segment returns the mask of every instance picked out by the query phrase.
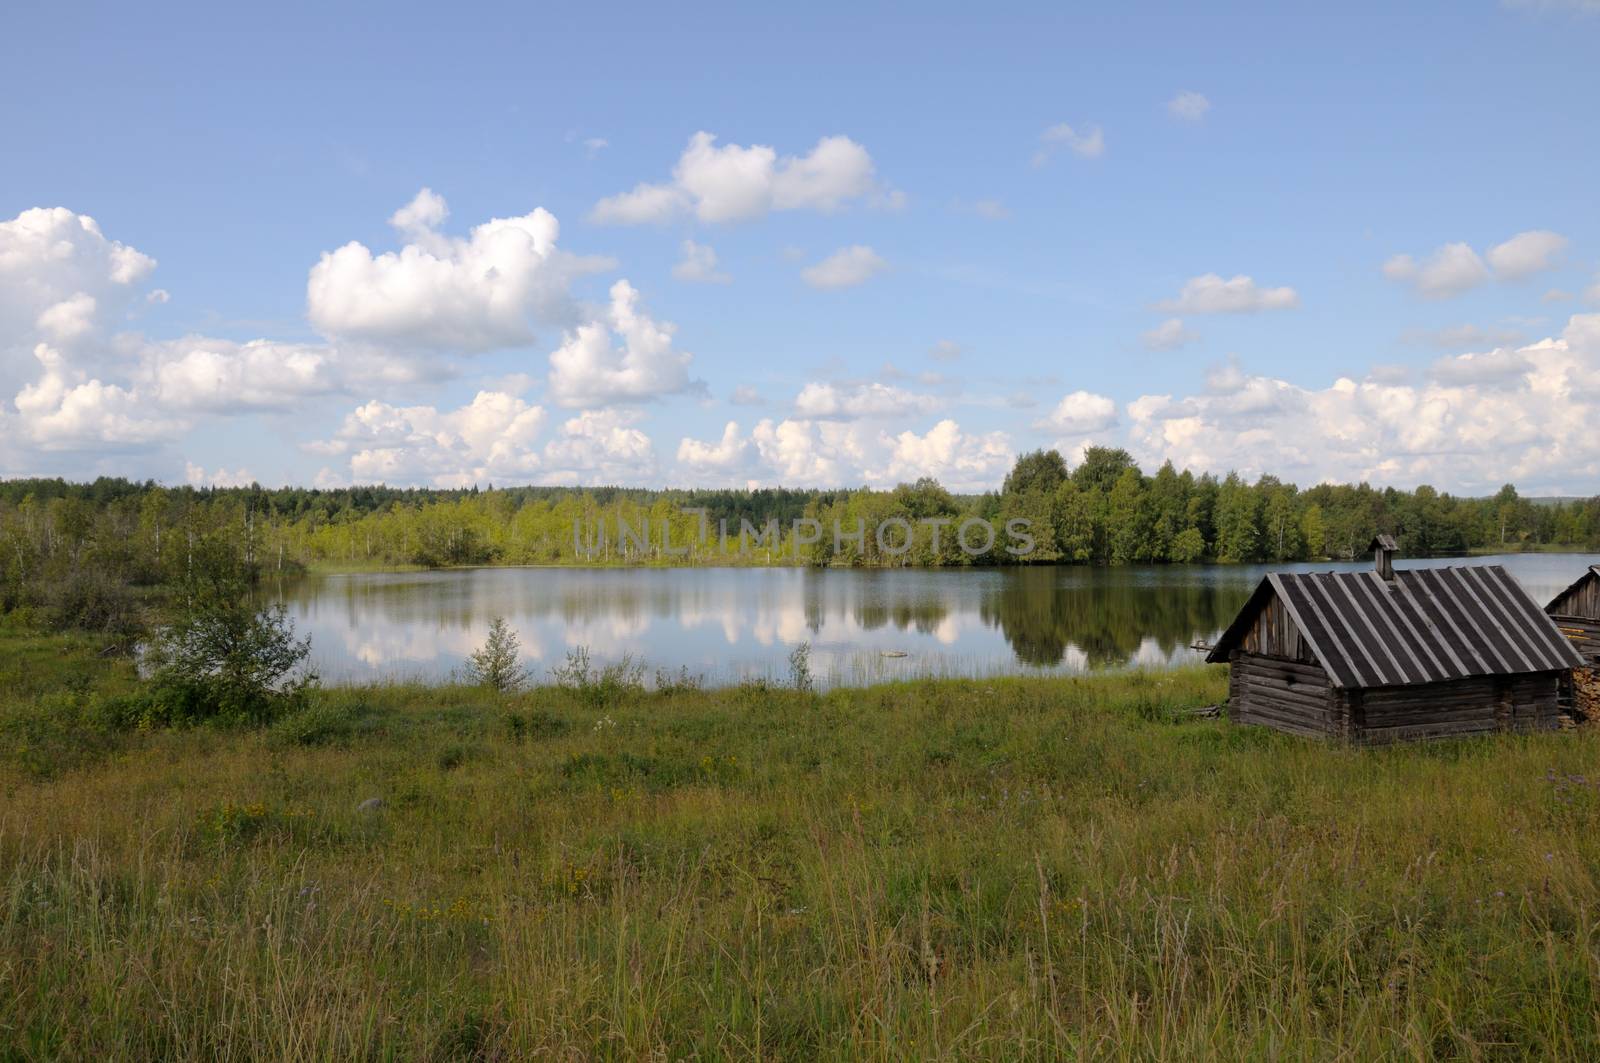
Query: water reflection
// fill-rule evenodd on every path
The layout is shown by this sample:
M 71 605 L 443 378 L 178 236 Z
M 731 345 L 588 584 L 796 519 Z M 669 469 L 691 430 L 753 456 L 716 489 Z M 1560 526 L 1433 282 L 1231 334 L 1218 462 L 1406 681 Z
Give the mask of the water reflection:
M 301 631 L 311 634 L 316 666 L 328 682 L 448 678 L 485 638 L 491 618 L 503 615 L 520 635 L 527 662 L 541 675 L 581 644 L 604 662 L 630 652 L 653 667 L 687 667 L 714 684 L 785 675 L 789 650 L 802 640 L 813 644 L 812 668 L 824 683 L 857 683 L 914 675 L 976 675 L 1031 671 L 1077 672 L 1134 665 L 1162 667 L 1196 660 L 1191 643 L 1217 635 L 1265 572 L 1265 567 L 1164 567 L 1119 569 L 1057 568 L 873 571 L 790 569 L 483 569 L 313 577 L 277 588 Z M 1574 555 L 1520 555 L 1498 559 L 1542 601 L 1576 577 L 1593 558 Z

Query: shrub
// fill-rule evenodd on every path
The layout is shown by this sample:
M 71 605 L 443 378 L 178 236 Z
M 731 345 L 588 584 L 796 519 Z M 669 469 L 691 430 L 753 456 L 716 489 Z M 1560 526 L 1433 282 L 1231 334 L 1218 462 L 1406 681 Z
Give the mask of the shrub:
M 797 691 L 811 691 L 814 686 L 814 680 L 810 667 L 811 645 L 807 642 L 801 642 L 791 652 L 788 659 L 791 683 Z
M 655 670 L 654 686 L 657 693 L 663 695 L 672 695 L 700 691 L 704 685 L 704 676 L 690 672 L 686 666 L 681 666 L 677 673 L 662 669 Z
M 154 667 L 143 718 L 146 724 L 174 725 L 216 719 L 228 722 L 264 724 L 304 707 L 317 677 L 302 668 L 309 653 L 309 640 L 297 640 L 283 605 L 261 610 L 245 602 L 216 599 L 191 606 L 159 634 L 149 654 Z
M 624 654 L 619 661 L 598 668 L 593 665 L 586 647 L 580 646 L 568 652 L 565 664 L 552 669 L 552 675 L 559 687 L 575 694 L 582 703 L 591 708 L 602 709 L 627 697 L 636 696 L 643 692 L 643 665 L 635 661 L 631 654 Z
M 485 645 L 469 656 L 467 672 L 472 681 L 502 693 L 514 691 L 526 684 L 529 675 L 520 661 L 520 646 L 517 634 L 509 628 L 503 617 L 495 617 L 492 621 L 488 638 Z
M 366 709 L 364 705 L 348 705 L 326 700 L 313 700 L 301 708 L 285 715 L 272 725 L 270 735 L 272 741 L 283 745 L 320 746 L 351 738 L 357 731 L 360 720 Z

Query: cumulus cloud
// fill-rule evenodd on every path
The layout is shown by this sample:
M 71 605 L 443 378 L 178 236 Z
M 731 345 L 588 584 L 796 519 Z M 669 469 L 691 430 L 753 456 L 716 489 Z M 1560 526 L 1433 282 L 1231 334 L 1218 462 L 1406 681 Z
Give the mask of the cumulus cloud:
M 1159 351 L 1174 350 L 1198 339 L 1198 335 L 1186 327 L 1181 318 L 1169 318 L 1153 329 L 1142 333 L 1141 338 L 1145 348 Z
M 1532 358 L 1525 352 L 1508 348 L 1501 348 L 1486 352 L 1461 354 L 1457 356 L 1442 358 L 1434 362 L 1429 371 L 1430 379 L 1442 385 L 1461 385 L 1489 387 L 1513 383 L 1520 380 L 1535 368 Z
M 704 392 L 704 384 L 688 376 L 691 354 L 673 349 L 674 324 L 654 320 L 640 309 L 638 292 L 625 280 L 619 280 L 610 289 L 610 304 L 605 316 L 565 334 L 561 346 L 551 354 L 549 384 L 552 397 L 563 406 L 598 406 L 616 402 L 648 401 L 683 392 Z
M 1033 158 L 1034 166 L 1042 166 L 1060 149 L 1064 148 L 1083 158 L 1093 159 L 1101 157 L 1105 150 L 1103 131 L 1098 125 L 1076 128 L 1064 123 L 1049 126 L 1039 136 L 1039 146 Z
M 731 404 L 744 406 L 761 405 L 765 403 L 765 399 L 756 388 L 746 385 L 739 385 L 734 388 L 730 398 Z
M 853 245 L 841 249 L 824 259 L 802 270 L 801 277 L 811 287 L 828 290 L 844 288 L 859 285 L 887 268 L 887 262 L 870 247 L 863 245 Z
M 1407 253 L 1395 254 L 1384 263 L 1383 272 L 1391 280 L 1412 286 L 1422 296 L 1432 299 L 1452 298 L 1486 282 L 1493 277 L 1507 281 L 1520 280 L 1553 268 L 1556 258 L 1569 242 L 1565 237 L 1547 230 L 1530 230 L 1515 235 L 1490 249 L 1481 257 L 1468 243 L 1458 242 L 1442 245 L 1421 262 Z
M 1508 280 L 1518 280 L 1554 267 L 1553 259 L 1568 245 L 1568 240 L 1559 234 L 1546 230 L 1534 230 L 1520 233 L 1490 249 L 1485 257 L 1498 277 Z
M 315 328 L 332 338 L 405 351 L 477 352 L 532 343 L 534 323 L 570 321 L 574 309 L 567 289 L 573 277 L 613 266 L 609 259 L 576 257 L 558 249 L 559 223 L 542 207 L 520 217 L 493 219 L 474 227 L 467 238 L 450 237 L 439 230 L 449 213 L 444 199 L 426 188 L 391 217 L 390 223 L 406 241 L 400 250 L 376 254 L 355 240 L 323 255 L 310 272 L 307 288 L 308 315 Z
M 256 482 L 256 477 L 242 466 L 232 471 L 220 467 L 208 473 L 203 466 L 185 461 L 185 481 L 193 487 L 246 487 Z
M 543 455 L 547 468 L 543 481 L 548 483 L 642 485 L 652 483 L 657 471 L 654 447 L 649 437 L 635 425 L 641 415 L 635 410 L 590 410 L 582 413 L 564 423 L 558 436 L 547 444 Z
M 707 442 L 687 437 L 680 441 L 676 456 L 679 464 L 692 474 L 727 474 L 745 467 L 752 449 L 750 442 L 741 435 L 739 423 L 730 421 L 725 424 L 721 438 L 715 441 Z
M 22 388 L 14 399 L 18 435 L 37 449 L 46 451 L 99 449 L 106 447 L 143 446 L 172 438 L 187 429 L 188 425 L 142 402 L 132 390 L 87 376 L 83 371 L 71 369 L 60 352 L 42 343 L 33 352 L 42 369 L 37 379 Z
M 29 210 L 0 226 L 0 382 L 9 396 L 5 431 L 13 440 L 37 451 L 143 449 L 174 440 L 194 426 L 196 415 L 283 408 L 341 389 L 336 352 L 326 345 L 252 341 L 244 344 L 197 335 L 163 342 L 119 328 L 137 303 L 166 302 L 165 290 L 140 291 L 157 264 L 149 255 L 105 237 L 94 220 L 61 208 Z
M 1200 121 L 1211 108 L 1211 103 L 1205 96 L 1197 92 L 1185 90 L 1177 93 L 1166 105 L 1168 112 L 1174 117 L 1187 121 L 1195 122 Z
M 781 420 L 763 419 L 744 437 L 735 422 L 728 422 L 719 440 L 705 441 L 688 438 L 679 443 L 678 458 L 685 470 L 729 482 L 801 486 L 867 485 L 884 488 L 930 475 L 951 489 L 965 491 L 990 489 L 998 485 L 1014 461 L 1015 451 L 1004 432 L 972 433 L 963 430 L 954 420 L 943 419 L 925 431 L 872 429 L 860 423 L 790 418 Z
M 63 208 L 34 208 L 0 223 L 0 387 L 8 394 L 36 371 L 35 346 L 46 342 L 57 354 L 80 363 L 95 358 L 131 304 L 141 296 L 139 286 L 155 270 L 156 261 L 141 251 L 105 237 L 95 219 Z
M 1508 480 L 1531 490 L 1571 490 L 1600 476 L 1600 441 L 1584 428 L 1600 411 L 1600 315 L 1576 315 L 1561 336 L 1522 347 L 1439 360 L 1421 385 L 1386 381 L 1374 374 L 1363 380 L 1340 378 L 1324 389 L 1308 388 L 1227 365 L 1212 374 L 1206 393 L 1192 396 L 1147 395 L 1128 405 L 1131 441 L 1140 457 L 1213 470 L 1236 469 L 1249 477 L 1270 473 L 1305 484 L 1323 480 L 1408 485 L 1424 482 L 1459 492 L 1489 491 Z
M 1407 254 L 1397 254 L 1384 263 L 1383 271 L 1390 279 L 1409 284 L 1425 297 L 1439 299 L 1452 297 L 1480 285 L 1489 279 L 1489 270 L 1477 253 L 1468 244 L 1459 242 L 1442 246 L 1420 264 Z
M 795 414 L 802 419 L 828 419 L 845 420 L 863 418 L 889 418 L 930 411 L 939 405 L 938 400 L 930 396 L 917 394 L 904 389 L 876 382 L 849 384 L 838 384 L 813 382 L 806 384 L 795 400 Z
M 936 342 L 929 352 L 929 357 L 936 361 L 945 362 L 952 362 L 958 359 L 963 352 L 963 347 L 953 340 L 945 339 Z
M 717 145 L 715 135 L 701 130 L 692 136 L 668 183 L 639 183 L 633 190 L 600 200 L 590 214 L 593 221 L 610 224 L 660 223 L 689 211 L 702 222 L 731 222 L 753 220 L 773 211 L 808 210 L 832 212 L 855 200 L 876 196 L 891 206 L 900 198 L 877 182 L 872 159 L 864 147 L 845 136 L 823 136 L 807 155 L 778 157 L 776 150 L 768 145 Z
M 1171 313 L 1209 314 L 1214 313 L 1252 313 L 1260 311 L 1297 308 L 1300 304 L 1298 293 L 1291 287 L 1266 288 L 1258 286 L 1250 276 L 1240 274 L 1226 280 L 1215 272 L 1193 277 L 1186 282 L 1177 298 L 1160 303 L 1158 308 Z
M 507 393 L 482 391 L 467 405 L 445 412 L 429 405 L 398 407 L 374 399 L 350 412 L 334 437 L 308 448 L 319 454 L 347 455 L 352 482 L 377 482 L 455 487 L 493 480 L 528 479 L 543 469 L 535 443 L 546 417 L 543 409 Z
M 192 336 L 173 341 L 149 344 L 144 351 L 144 364 L 139 371 L 142 392 L 166 409 L 218 413 L 291 408 L 315 396 L 330 394 L 342 388 L 334 353 L 324 345 L 283 343 L 260 339 L 241 344 L 199 336 Z
M 1071 434 L 1083 434 L 1104 430 L 1117 422 L 1117 405 L 1111 398 L 1079 389 L 1064 396 L 1048 416 L 1036 423 L 1036 427 Z
M 693 283 L 727 284 L 732 282 L 732 276 L 718 269 L 718 258 L 714 248 L 686 238 L 682 245 L 683 259 L 674 265 L 671 272 L 676 279 Z

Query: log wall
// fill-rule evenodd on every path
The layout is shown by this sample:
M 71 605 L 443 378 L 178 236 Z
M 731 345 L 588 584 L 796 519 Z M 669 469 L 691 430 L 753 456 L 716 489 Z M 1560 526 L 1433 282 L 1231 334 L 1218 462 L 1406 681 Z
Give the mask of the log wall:
M 1231 658 L 1229 716 L 1235 723 L 1263 725 L 1298 734 L 1324 736 L 1370 744 L 1516 730 L 1554 729 L 1560 725 L 1562 672 L 1467 678 L 1440 683 L 1358 689 L 1334 689 L 1320 667 L 1282 658 L 1235 651 Z
M 1547 606 L 1547 612 L 1564 617 L 1589 618 L 1600 618 L 1600 580 L 1591 575 L 1586 577 L 1569 591 L 1564 593 Z
M 1263 725 L 1298 734 L 1324 736 L 1337 733 L 1331 684 L 1320 667 L 1285 658 L 1237 651 L 1230 658 L 1229 716 L 1235 723 Z

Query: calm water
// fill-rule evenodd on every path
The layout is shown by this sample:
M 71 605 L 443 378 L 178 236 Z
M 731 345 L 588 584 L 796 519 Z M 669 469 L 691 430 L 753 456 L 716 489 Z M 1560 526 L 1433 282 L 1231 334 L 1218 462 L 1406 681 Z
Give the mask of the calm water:
M 788 674 L 787 655 L 800 641 L 812 644 L 812 671 L 823 684 L 855 684 L 903 676 L 1087 671 L 1136 665 L 1162 667 L 1199 660 L 1190 644 L 1217 636 L 1269 566 L 1092 568 L 1074 566 L 1015 569 L 917 570 L 500 568 L 312 577 L 284 587 L 281 593 L 300 632 L 311 635 L 314 665 L 327 682 L 448 678 L 485 638 L 492 617 L 504 616 L 520 635 L 526 663 L 543 681 L 572 647 L 586 646 L 598 663 L 630 652 L 650 669 L 687 667 L 714 685 Z M 1532 554 L 1476 559 L 1504 564 L 1541 604 L 1580 575 L 1597 556 Z M 1284 572 L 1369 567 L 1365 563 L 1275 566 Z M 1464 563 L 1440 560 L 1401 562 L 1399 567 Z

